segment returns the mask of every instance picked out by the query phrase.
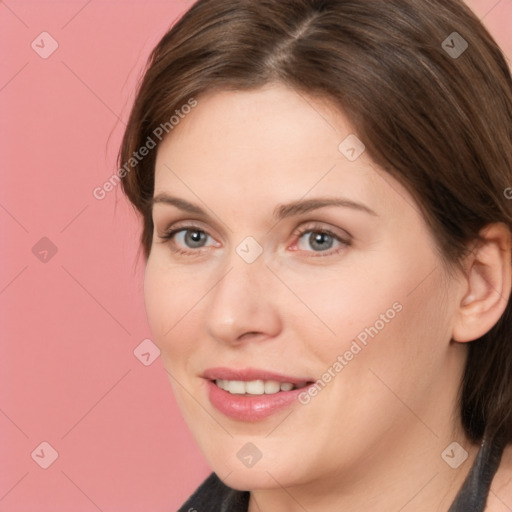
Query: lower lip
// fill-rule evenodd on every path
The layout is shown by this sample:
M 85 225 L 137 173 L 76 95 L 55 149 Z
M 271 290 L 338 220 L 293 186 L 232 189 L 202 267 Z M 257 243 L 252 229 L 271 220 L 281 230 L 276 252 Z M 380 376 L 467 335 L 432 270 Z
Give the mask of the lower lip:
M 298 401 L 298 395 L 306 390 L 309 386 L 289 391 L 281 391 L 275 394 L 249 395 L 232 394 L 219 387 L 212 381 L 207 381 L 209 399 L 212 405 L 220 412 L 229 417 L 241 421 L 256 421 L 264 419 Z

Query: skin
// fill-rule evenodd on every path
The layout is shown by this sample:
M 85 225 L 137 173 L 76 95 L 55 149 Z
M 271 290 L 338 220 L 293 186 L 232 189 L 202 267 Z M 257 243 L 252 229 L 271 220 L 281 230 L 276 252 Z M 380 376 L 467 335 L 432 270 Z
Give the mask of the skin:
M 467 259 L 464 273 L 448 274 L 435 248 L 435 242 L 410 194 L 363 153 L 350 162 L 337 147 L 353 130 L 346 116 L 321 99 L 302 96 L 284 86 L 275 84 L 250 92 L 216 92 L 198 97 L 198 105 L 159 146 L 155 170 L 155 195 L 165 192 L 206 209 L 207 217 L 160 203 L 153 205 L 154 241 L 145 272 L 144 293 L 148 320 L 182 414 L 210 466 L 229 487 L 252 491 L 249 512 L 280 510 L 422 511 L 447 510 L 479 449 L 465 438 L 459 423 L 455 401 L 467 354 L 467 343 L 488 331 L 504 312 L 510 289 L 510 234 L 501 224 L 491 225 L 486 233 L 489 242 Z M 202 371 L 214 366 L 253 367 L 318 380 L 366 327 L 371 326 L 397 302 L 402 308 L 306 406 L 298 403 L 259 422 L 236 421 L 221 414 L 209 403 Z M 330 206 L 276 221 L 271 217 L 275 206 L 305 198 L 342 196 L 370 207 L 376 215 L 345 207 Z M 161 238 L 167 229 L 191 225 L 207 234 L 201 248 L 180 232 L 168 241 Z M 453 470 L 440 455 L 455 440 L 468 452 L 468 460 Z M 257 240 L 263 252 L 253 263 L 246 263 L 235 250 L 249 236 Z M 251 469 L 243 466 L 236 453 L 250 441 L 263 456 Z M 311 232 L 327 229 L 350 241 L 348 245 L 331 237 L 316 245 Z M 296 229 L 309 228 L 299 239 Z

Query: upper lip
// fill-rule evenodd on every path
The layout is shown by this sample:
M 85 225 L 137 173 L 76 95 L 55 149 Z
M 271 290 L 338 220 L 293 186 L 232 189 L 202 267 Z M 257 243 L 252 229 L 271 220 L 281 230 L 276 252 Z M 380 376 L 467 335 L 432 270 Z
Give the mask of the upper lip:
M 216 367 L 205 370 L 202 376 L 204 378 L 212 380 L 220 379 L 225 380 L 248 381 L 260 380 L 269 381 L 276 381 L 282 383 L 301 384 L 314 381 L 312 379 L 305 377 L 297 377 L 289 376 L 262 369 L 250 368 L 239 369 L 223 367 Z

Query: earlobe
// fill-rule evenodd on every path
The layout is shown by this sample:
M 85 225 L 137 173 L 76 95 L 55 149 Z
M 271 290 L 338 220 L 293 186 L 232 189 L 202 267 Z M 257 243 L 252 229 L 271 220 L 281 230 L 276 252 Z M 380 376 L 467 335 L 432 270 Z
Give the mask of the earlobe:
M 453 328 L 452 339 L 459 342 L 473 341 L 488 332 L 498 321 L 506 309 L 511 293 L 511 277 L 512 273 L 511 254 L 511 232 L 503 222 L 487 225 L 480 233 L 484 240 L 478 243 L 474 250 L 468 258 L 464 283 L 464 294 L 460 301 Z

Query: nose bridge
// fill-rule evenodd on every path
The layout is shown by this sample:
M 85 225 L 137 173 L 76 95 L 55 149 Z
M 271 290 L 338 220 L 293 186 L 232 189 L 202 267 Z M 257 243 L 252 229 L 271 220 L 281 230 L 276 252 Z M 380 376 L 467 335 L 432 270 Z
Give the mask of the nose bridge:
M 251 262 L 247 261 L 234 250 L 222 274 L 211 291 L 206 318 L 206 327 L 209 334 L 217 339 L 227 342 L 235 342 L 246 333 L 259 333 L 267 335 L 275 335 L 280 326 L 279 319 L 278 305 L 273 302 L 274 296 L 271 291 L 272 274 L 266 266 L 264 258 L 260 256 Z M 247 248 L 241 244 L 242 250 Z

